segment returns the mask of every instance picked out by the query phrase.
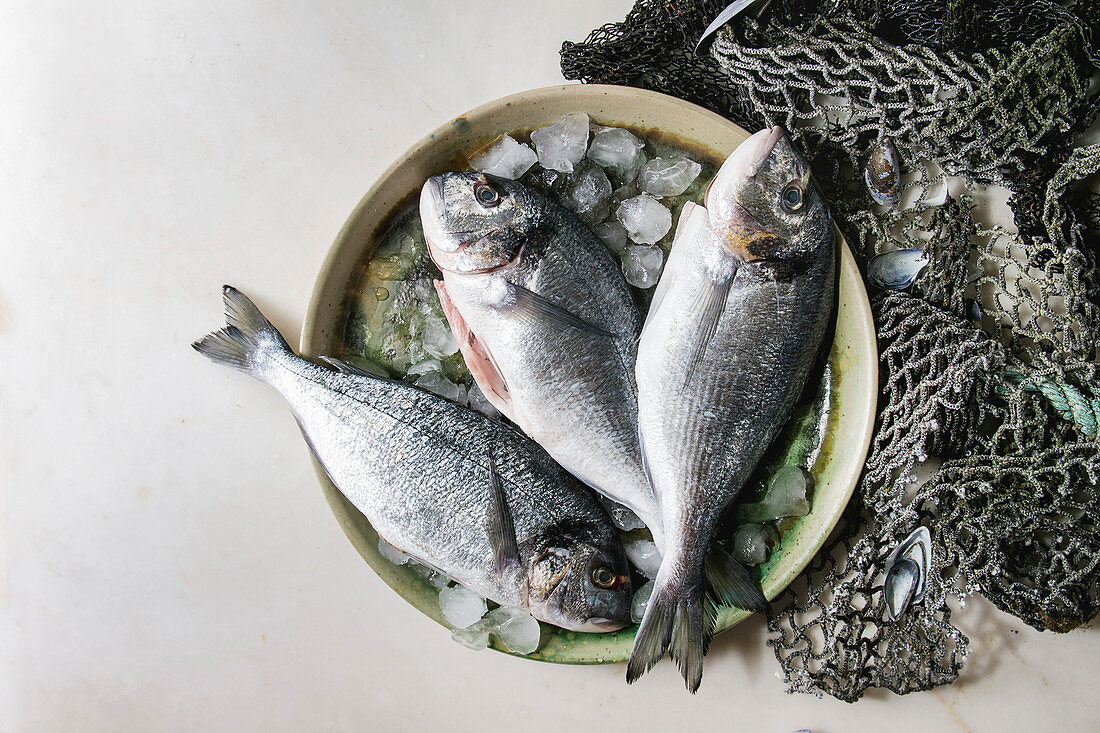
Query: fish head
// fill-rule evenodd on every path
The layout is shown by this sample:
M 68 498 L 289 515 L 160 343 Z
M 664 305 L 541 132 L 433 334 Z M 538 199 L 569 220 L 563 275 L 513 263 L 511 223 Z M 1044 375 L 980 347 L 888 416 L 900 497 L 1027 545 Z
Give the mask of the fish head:
M 755 133 L 743 142 L 723 164 L 707 191 L 705 201 L 711 227 L 731 252 L 742 261 L 795 261 L 811 257 L 823 243 L 831 242 L 831 219 L 827 203 L 812 176 L 809 164 L 783 129 L 777 126 Z
M 630 623 L 631 583 L 625 555 L 620 547 L 617 552 L 590 542 L 570 543 L 568 548 L 556 546 L 547 548 L 532 559 L 529 569 L 529 605 L 532 615 L 568 630 L 597 633 L 618 630 Z
M 518 182 L 479 172 L 449 172 L 430 177 L 422 188 L 420 199 L 420 215 L 430 255 L 441 270 L 462 274 L 488 272 L 504 267 L 518 259 L 530 234 L 540 221 L 539 211 L 532 199 L 530 190 Z

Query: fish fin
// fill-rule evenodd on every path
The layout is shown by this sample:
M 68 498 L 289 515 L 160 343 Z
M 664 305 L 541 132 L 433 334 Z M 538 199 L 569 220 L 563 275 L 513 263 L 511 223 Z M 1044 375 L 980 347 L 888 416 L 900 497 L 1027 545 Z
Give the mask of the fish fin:
M 509 419 L 514 421 L 510 392 L 503 376 L 485 346 L 470 329 L 451 299 L 443 281 L 435 280 L 433 284 L 440 299 L 441 306 L 465 362 L 476 382 L 490 404 Z
M 716 606 L 722 607 L 731 606 L 770 616 L 771 607 L 761 588 L 746 568 L 721 546 L 713 544 L 705 563 L 705 577 L 707 586 Z
M 352 375 L 372 378 L 375 376 L 363 369 L 338 358 L 323 355 L 318 358 L 341 373 Z
M 293 353 L 286 341 L 269 321 L 242 292 L 226 284 L 222 289 L 225 308 L 226 327 L 205 336 L 191 344 L 194 349 L 215 362 L 232 367 L 253 376 L 260 376 L 263 368 L 274 353 Z
M 586 333 L 614 339 L 613 334 L 588 322 L 542 296 L 522 286 L 512 283 L 508 283 L 514 296 L 514 301 L 511 305 L 523 318 L 545 317 L 559 324 L 577 329 Z
M 723 279 L 714 279 L 696 291 L 692 311 L 699 314 L 700 320 L 699 327 L 694 334 L 689 349 L 688 370 L 680 387 L 681 391 L 687 387 L 704 356 L 707 346 L 716 331 L 728 299 L 735 271 Z
M 487 530 L 494 554 L 494 563 L 497 574 L 502 577 L 512 574 L 522 567 L 513 520 L 503 488 L 504 487 L 490 452 L 488 470 L 491 501 Z
M 658 311 L 677 273 L 689 256 L 689 250 L 695 249 L 687 242 L 700 227 L 709 227 L 709 216 L 705 207 L 688 201 L 682 209 L 673 239 L 673 243 L 652 298 L 642 329 L 644 331 Z
M 686 688 L 694 694 L 701 683 L 703 660 L 714 632 L 716 617 L 715 607 L 706 596 L 704 583 L 698 575 L 676 581 L 668 580 L 659 570 L 656 584 L 636 636 L 627 668 L 627 682 L 632 683 L 656 664 L 667 650 L 684 676 Z

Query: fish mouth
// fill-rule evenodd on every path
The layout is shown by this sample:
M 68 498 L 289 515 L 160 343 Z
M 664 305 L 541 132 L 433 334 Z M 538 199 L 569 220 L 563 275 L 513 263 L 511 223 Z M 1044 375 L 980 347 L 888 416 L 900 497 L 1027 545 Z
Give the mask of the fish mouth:
M 431 176 L 424 184 L 422 188 L 419 203 L 419 211 L 423 231 L 430 250 L 438 250 L 443 252 L 452 253 L 460 249 L 461 236 L 471 234 L 467 232 L 460 233 L 459 238 L 455 239 L 448 237 L 441 227 L 442 216 L 445 209 L 444 202 L 442 181 L 440 176 Z
M 784 132 L 781 126 L 773 126 L 772 128 L 758 131 L 748 138 L 742 145 L 747 147 L 746 157 L 751 156 L 747 172 L 749 178 L 754 177 L 768 157 Z
M 595 617 L 587 620 L 578 630 L 593 633 L 603 633 L 616 631 L 626 627 L 626 622 L 617 620 L 599 617 Z
M 476 230 L 448 231 L 443 228 L 445 205 L 443 189 L 443 176 L 432 176 L 426 180 L 422 188 L 419 203 L 419 210 L 422 228 L 429 255 L 441 271 L 449 271 L 458 274 L 479 274 L 493 271 L 510 264 L 512 260 L 500 257 L 480 265 L 472 265 L 464 267 L 460 263 L 463 258 L 455 257 L 471 246 L 483 240 L 488 232 Z
M 743 141 L 723 163 L 715 177 L 710 183 L 704 196 L 704 205 L 710 210 L 715 209 L 716 196 L 721 197 L 730 191 L 735 190 L 746 181 L 754 179 L 784 134 L 783 128 L 777 125 L 756 132 Z
M 423 230 L 429 249 L 452 254 L 458 252 L 486 236 L 484 232 L 475 230 L 455 231 L 445 231 L 443 227 L 445 204 L 442 176 L 432 176 L 423 184 L 419 204 L 419 211 Z

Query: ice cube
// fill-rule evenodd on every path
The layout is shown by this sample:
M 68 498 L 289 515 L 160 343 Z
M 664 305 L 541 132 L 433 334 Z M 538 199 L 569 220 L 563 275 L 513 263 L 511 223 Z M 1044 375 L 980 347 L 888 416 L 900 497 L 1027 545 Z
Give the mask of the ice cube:
M 378 551 L 388 561 L 396 565 L 404 565 L 412 561 L 412 558 L 384 540 L 379 537 L 378 544 Z
M 571 173 L 584 156 L 587 148 L 589 132 L 589 121 L 586 113 L 575 113 L 563 116 L 558 123 L 534 130 L 530 135 L 536 151 L 539 163 L 545 168 Z
M 433 302 L 438 297 L 430 278 L 424 277 L 416 279 L 413 285 L 413 294 L 415 298 L 421 305 Z M 422 313 L 430 312 L 430 310 L 421 310 Z
M 469 159 L 470 166 L 475 170 L 513 180 L 518 179 L 525 174 L 537 160 L 537 154 L 526 144 L 520 143 L 508 135 L 503 135 L 491 144 L 475 152 Z
M 569 192 L 567 202 L 573 211 L 584 211 L 589 210 L 608 199 L 612 192 L 612 187 L 605 173 L 599 167 L 589 165 L 580 168 Z
M 410 366 L 406 373 L 406 376 L 413 375 L 422 375 L 431 372 L 438 372 L 442 371 L 442 365 L 438 359 L 430 358 Z
M 442 589 L 448 585 L 450 581 L 449 577 L 435 569 L 421 564 L 414 559 L 408 564 L 415 572 L 423 577 L 434 587 L 438 589 Z
M 438 358 L 450 356 L 458 351 L 458 346 L 446 321 L 433 315 L 425 318 L 421 338 L 425 351 Z
M 631 618 L 633 622 L 640 623 L 647 607 L 654 587 L 654 582 L 651 580 L 641 586 L 635 593 L 632 599 L 631 608 Z
M 611 171 L 620 178 L 626 180 L 632 178 L 636 170 L 645 163 L 644 142 L 626 130 L 619 128 L 602 128 L 593 137 L 588 152 L 588 158 L 602 167 Z
M 617 209 L 616 216 L 623 225 L 632 241 L 641 244 L 652 244 L 658 242 L 671 228 L 672 220 L 671 211 L 654 198 L 645 193 L 623 201 Z
M 452 630 L 451 634 L 452 639 L 466 647 L 478 651 L 487 648 L 489 639 L 490 622 L 488 618 L 484 618 L 479 621 L 465 628 Z
M 576 212 L 579 218 L 590 228 L 605 220 L 609 215 L 611 210 L 608 201 L 603 201 L 591 209 Z
M 627 282 L 636 287 L 644 289 L 651 287 L 657 284 L 663 264 L 664 254 L 660 247 L 651 245 L 630 245 L 621 253 L 623 270 Z
M 623 250 L 629 243 L 627 232 L 621 223 L 617 221 L 608 221 L 597 224 L 593 227 L 593 231 L 604 243 L 611 251 L 617 253 Z
M 442 613 L 447 622 L 456 628 L 467 628 L 481 619 L 487 612 L 486 599 L 461 585 L 454 586 L 442 588 L 439 593 L 439 605 Z
M 489 417 L 496 418 L 500 414 L 485 396 L 481 389 L 475 382 L 469 386 L 467 397 L 470 408 Z
M 635 182 L 631 181 L 623 184 L 613 192 L 610 200 L 611 204 L 617 208 L 622 202 L 630 198 L 637 196 L 640 192 Z
M 657 157 L 645 164 L 638 173 L 637 180 L 639 185 L 643 191 L 658 196 L 676 196 L 682 194 L 698 176 L 702 169 L 700 164 L 685 158 L 667 158 Z
M 567 194 L 571 178 L 565 173 L 558 171 L 544 168 L 540 165 L 536 165 L 524 176 L 522 182 L 546 194 L 552 194 L 563 198 Z
M 438 372 L 432 371 L 422 375 L 413 383 L 417 386 L 421 387 L 453 401 L 460 401 L 464 393 L 460 386 L 450 381 Z
M 795 466 L 784 466 L 777 470 L 770 480 L 763 498 L 759 502 L 742 505 L 737 515 L 742 522 L 766 522 L 786 517 L 803 516 L 809 513 L 810 507 L 807 497 L 807 479 L 803 470 Z
M 541 631 L 538 621 L 527 613 L 517 608 L 503 606 L 491 612 L 488 617 L 493 635 L 510 651 L 521 654 L 529 654 L 537 650 L 540 640 Z
M 616 527 L 623 531 L 628 531 L 645 528 L 645 524 L 640 520 L 634 512 L 627 507 L 619 503 L 600 494 L 596 494 L 596 497 L 600 502 L 609 515 Z
M 760 565 L 766 561 L 774 544 L 778 538 L 778 534 L 773 526 L 753 523 L 739 525 L 733 536 L 733 557 L 741 563 L 750 566 Z
M 420 363 L 430 356 L 424 348 L 422 343 L 419 339 L 414 337 L 408 343 L 407 351 L 408 363 Z
M 661 562 L 661 557 L 653 540 L 645 533 L 632 533 L 628 535 L 623 535 L 623 544 L 628 560 L 641 574 L 650 579 L 655 578 Z

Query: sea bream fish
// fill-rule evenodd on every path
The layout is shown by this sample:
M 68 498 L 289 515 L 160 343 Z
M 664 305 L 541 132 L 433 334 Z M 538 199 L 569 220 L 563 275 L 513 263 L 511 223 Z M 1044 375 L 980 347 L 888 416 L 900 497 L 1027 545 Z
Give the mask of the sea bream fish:
M 768 603 L 752 577 L 713 541 L 720 516 L 738 494 L 768 446 L 787 419 L 806 382 L 832 317 L 836 253 L 831 215 L 807 163 L 780 127 L 751 135 L 723 164 L 700 206 L 686 207 L 641 337 L 636 373 L 639 392 L 639 423 L 643 452 L 660 508 L 666 536 L 663 560 L 628 663 L 628 681 L 635 681 L 669 650 L 693 693 L 700 683 L 703 657 L 713 631 L 715 608 L 705 597 L 708 591 L 719 603 L 767 613 Z
M 627 561 L 617 531 L 591 491 L 555 464 L 545 452 L 518 431 L 413 385 L 364 373 L 333 359 L 334 370 L 297 357 L 274 327 L 244 295 L 227 285 L 224 290 L 227 327 L 195 342 L 194 348 L 216 362 L 230 366 L 272 385 L 287 400 L 314 455 L 338 489 L 362 512 L 383 540 L 496 603 L 527 609 L 535 618 L 570 630 L 596 632 L 615 630 L 629 623 L 631 591 Z
M 420 212 L 429 252 L 444 275 L 436 284 L 443 308 L 468 366 L 490 402 L 550 453 L 565 468 L 604 495 L 632 510 L 650 529 L 660 549 L 662 532 L 655 500 L 643 468 L 637 429 L 637 395 L 633 369 L 642 319 L 619 266 L 605 245 L 569 210 L 522 183 L 481 173 L 451 172 L 429 178 L 421 191 Z

